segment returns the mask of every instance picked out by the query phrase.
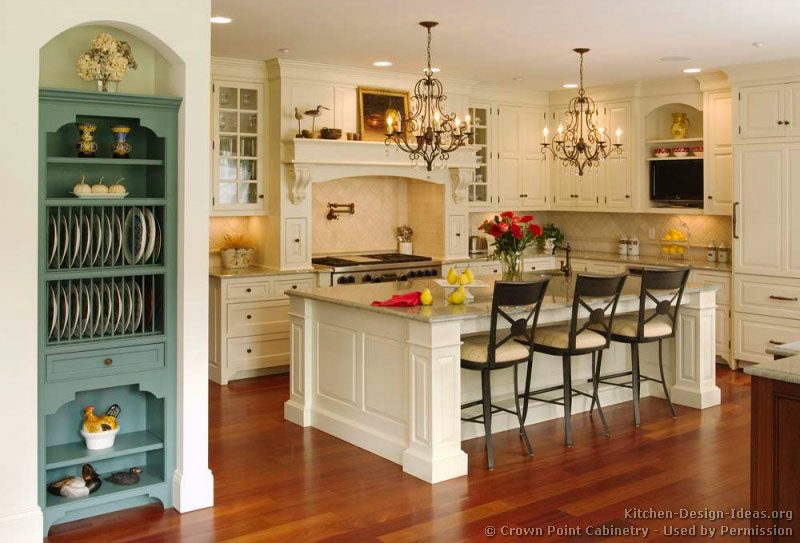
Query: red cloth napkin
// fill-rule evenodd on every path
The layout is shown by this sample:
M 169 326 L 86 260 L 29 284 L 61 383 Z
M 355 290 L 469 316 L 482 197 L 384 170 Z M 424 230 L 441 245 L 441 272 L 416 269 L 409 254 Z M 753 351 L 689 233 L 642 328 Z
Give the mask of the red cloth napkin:
M 420 305 L 420 300 L 421 292 L 416 291 L 404 294 L 392 296 L 390 299 L 382 301 L 374 301 L 370 304 L 373 306 L 385 306 L 406 307 L 410 307 Z

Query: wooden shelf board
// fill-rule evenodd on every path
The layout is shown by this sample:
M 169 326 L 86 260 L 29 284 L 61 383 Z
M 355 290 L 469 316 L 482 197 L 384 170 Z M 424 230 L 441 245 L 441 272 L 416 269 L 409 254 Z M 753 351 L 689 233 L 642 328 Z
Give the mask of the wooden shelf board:
M 156 329 L 155 331 L 149 332 L 141 332 L 121 334 L 87 337 L 57 341 L 48 341 L 45 347 L 53 347 L 70 345 L 99 344 L 103 347 L 110 348 L 109 342 L 113 340 L 145 338 L 156 336 L 160 336 L 164 334 L 163 330 Z M 88 349 L 95 345 L 87 345 Z
M 158 159 L 125 159 L 103 158 L 90 158 L 68 157 L 47 157 L 47 163 L 68 164 L 95 165 L 140 165 L 144 166 L 163 165 L 165 161 Z
M 83 199 L 75 197 L 69 197 L 65 198 L 45 198 L 45 206 L 121 206 L 125 205 L 158 206 L 166 205 L 168 201 L 164 198 L 143 198 L 129 197 L 118 199 Z
M 117 435 L 114 446 L 100 450 L 90 450 L 86 448 L 84 441 L 46 447 L 46 462 L 45 469 L 49 470 L 79 464 L 160 449 L 164 447 L 163 441 L 153 434 L 147 431 L 139 431 Z
M 116 485 L 104 480 L 101 486 L 96 492 L 85 497 L 69 498 L 58 496 L 47 493 L 46 498 L 46 506 L 47 510 L 54 509 L 69 510 L 85 508 L 89 506 L 127 498 L 147 493 L 154 486 L 165 484 L 163 478 L 157 474 L 149 473 L 146 466 L 142 466 L 143 471 L 140 475 L 140 482 L 136 485 Z M 107 477 L 108 473 L 100 474 L 101 478 Z
M 645 160 L 650 161 L 665 161 L 688 160 L 703 160 L 704 157 L 690 156 L 685 157 L 669 157 L 663 158 L 653 157 L 649 157 Z
M 701 142 L 705 139 L 701 137 L 699 138 L 693 138 L 671 139 L 665 139 L 647 140 L 646 143 L 651 144 L 670 144 L 674 143 L 695 142 Z
M 93 279 L 137 275 L 163 275 L 167 271 L 166 266 L 157 264 L 151 265 L 113 266 L 53 269 L 48 269 L 44 272 L 44 276 L 47 281 L 79 279 Z

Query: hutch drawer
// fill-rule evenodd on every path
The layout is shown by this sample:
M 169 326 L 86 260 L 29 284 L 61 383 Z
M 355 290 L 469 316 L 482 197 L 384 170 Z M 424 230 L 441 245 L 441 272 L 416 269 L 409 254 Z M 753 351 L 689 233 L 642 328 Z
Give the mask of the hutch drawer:
M 306 278 L 308 279 L 284 280 L 275 280 L 274 282 L 272 294 L 274 298 L 288 299 L 288 296 L 284 292 L 291 289 L 304 291 L 311 290 L 314 286 L 314 278 Z
M 251 300 L 268 298 L 271 294 L 271 283 L 268 281 L 260 281 L 258 282 L 228 284 L 226 296 L 228 300 Z
M 272 336 L 265 336 L 234 338 L 228 340 L 227 347 L 228 365 L 233 369 L 237 370 L 258 369 L 286 365 L 289 361 L 289 341 L 288 334 L 277 334 Z
M 782 317 L 800 319 L 800 280 L 789 278 L 778 278 L 737 274 L 735 280 L 735 304 L 736 310 L 748 313 L 760 314 L 775 317 Z
M 227 304 L 227 336 L 232 337 L 248 336 L 284 332 L 288 333 L 289 326 L 288 321 L 288 305 L 282 301 L 269 301 L 265 302 Z
M 164 343 L 154 344 L 104 349 L 95 351 L 85 351 L 50 355 L 46 357 L 47 378 L 48 382 L 69 380 L 145 371 L 165 368 Z

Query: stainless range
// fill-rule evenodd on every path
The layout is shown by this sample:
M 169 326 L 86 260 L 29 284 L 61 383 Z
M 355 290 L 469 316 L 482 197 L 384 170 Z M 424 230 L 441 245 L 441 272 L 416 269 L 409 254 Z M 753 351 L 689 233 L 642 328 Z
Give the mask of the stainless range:
M 314 265 L 332 268 L 332 285 L 339 285 L 371 283 L 377 283 L 389 281 L 403 281 L 419 277 L 436 277 L 440 275 L 441 263 L 425 256 L 407 255 L 396 253 L 381 253 L 368 255 L 347 255 L 331 257 L 320 257 L 311 259 Z

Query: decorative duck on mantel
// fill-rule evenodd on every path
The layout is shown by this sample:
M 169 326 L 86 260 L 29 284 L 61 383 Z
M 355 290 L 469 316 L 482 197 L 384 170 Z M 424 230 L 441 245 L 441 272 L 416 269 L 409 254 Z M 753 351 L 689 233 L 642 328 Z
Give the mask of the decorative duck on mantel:
M 52 483 L 48 484 L 47 489 L 49 493 L 59 496 L 71 498 L 78 497 L 84 497 L 98 490 L 102 484 L 102 482 L 98 474 L 90 464 L 84 464 L 82 467 L 82 473 L 81 477 L 73 476 L 66 477 Z
M 97 433 L 118 429 L 117 418 L 121 410 L 118 404 L 111 405 L 103 416 L 98 416 L 94 414 L 94 405 L 87 405 L 84 410 L 84 422 L 83 426 L 85 431 L 89 433 Z
M 117 485 L 133 485 L 139 483 L 140 479 L 139 475 L 142 471 L 142 469 L 137 467 L 132 467 L 127 471 L 115 472 L 110 474 L 105 480 Z

